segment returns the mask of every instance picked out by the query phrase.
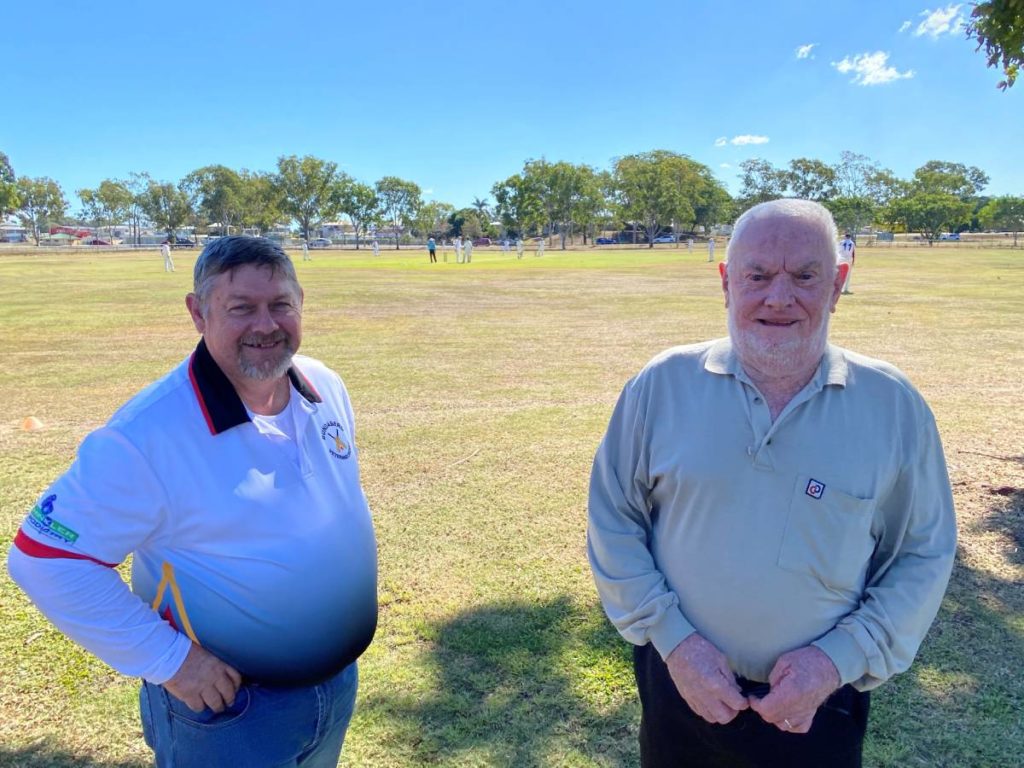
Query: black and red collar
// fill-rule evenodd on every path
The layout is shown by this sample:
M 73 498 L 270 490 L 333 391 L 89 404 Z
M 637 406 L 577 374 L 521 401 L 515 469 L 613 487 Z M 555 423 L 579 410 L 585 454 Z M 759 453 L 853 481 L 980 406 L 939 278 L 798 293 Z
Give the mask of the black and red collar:
M 217 364 L 208 350 L 204 338 L 200 340 L 189 361 L 189 377 L 198 402 L 211 433 L 216 435 L 251 420 L 245 407 L 230 381 Z M 321 403 L 322 399 L 317 391 L 296 366 L 292 365 L 286 372 L 292 385 L 304 399 L 311 403 Z

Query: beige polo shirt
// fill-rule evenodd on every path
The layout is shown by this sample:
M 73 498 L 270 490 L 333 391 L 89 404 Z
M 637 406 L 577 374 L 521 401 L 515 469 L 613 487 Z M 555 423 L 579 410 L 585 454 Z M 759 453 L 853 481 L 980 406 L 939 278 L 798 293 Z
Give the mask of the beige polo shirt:
M 940 441 L 930 409 L 901 372 L 887 364 L 829 345 L 815 376 L 772 422 L 766 402 L 742 369 L 728 339 L 671 349 L 652 360 L 623 390 L 596 456 L 590 485 L 588 553 L 600 596 L 611 620 L 628 642 L 654 645 L 664 658 L 694 630 L 723 650 L 735 674 L 764 682 L 780 654 L 812 643 L 834 661 L 843 681 L 866 691 L 908 667 L 935 616 L 951 572 L 956 539 L 952 497 Z

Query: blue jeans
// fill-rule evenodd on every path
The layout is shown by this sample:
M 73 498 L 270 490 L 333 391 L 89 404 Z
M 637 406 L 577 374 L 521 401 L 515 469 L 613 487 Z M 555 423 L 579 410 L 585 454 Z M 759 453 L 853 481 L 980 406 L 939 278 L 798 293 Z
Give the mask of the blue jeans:
M 217 715 L 209 709 L 196 713 L 161 687 L 144 681 L 140 692 L 140 710 L 145 740 L 155 754 L 158 768 L 336 768 L 346 732 L 354 710 L 358 679 L 357 666 L 355 661 L 334 677 L 315 686 L 287 688 L 242 685 L 232 706 Z

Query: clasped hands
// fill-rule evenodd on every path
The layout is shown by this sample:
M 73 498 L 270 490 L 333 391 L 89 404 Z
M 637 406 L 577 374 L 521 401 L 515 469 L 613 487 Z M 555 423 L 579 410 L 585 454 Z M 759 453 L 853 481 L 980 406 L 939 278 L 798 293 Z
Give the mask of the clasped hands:
M 786 653 L 779 657 L 769 675 L 770 692 L 762 698 L 742 694 L 724 655 L 716 646 L 695 632 L 681 642 L 665 659 L 669 672 L 680 694 L 695 713 L 710 723 L 724 724 L 733 720 L 739 712 L 749 708 L 756 712 L 767 722 L 786 732 L 807 734 L 818 708 L 840 686 L 840 678 L 834 664 L 824 652 L 813 646 L 806 646 Z

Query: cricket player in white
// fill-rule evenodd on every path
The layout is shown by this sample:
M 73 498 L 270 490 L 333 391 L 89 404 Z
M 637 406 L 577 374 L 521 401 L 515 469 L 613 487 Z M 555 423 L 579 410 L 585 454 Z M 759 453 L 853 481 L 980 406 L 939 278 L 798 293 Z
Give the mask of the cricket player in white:
M 165 242 L 161 244 L 160 250 L 162 257 L 163 255 L 165 272 L 173 272 L 175 271 L 169 243 Z
M 839 263 L 845 263 L 850 265 L 842 288 L 842 294 L 851 294 L 850 285 L 851 285 L 852 271 L 855 260 L 855 253 L 856 251 L 855 242 L 848 231 L 840 243 L 839 256 Z

